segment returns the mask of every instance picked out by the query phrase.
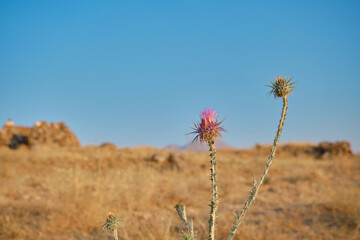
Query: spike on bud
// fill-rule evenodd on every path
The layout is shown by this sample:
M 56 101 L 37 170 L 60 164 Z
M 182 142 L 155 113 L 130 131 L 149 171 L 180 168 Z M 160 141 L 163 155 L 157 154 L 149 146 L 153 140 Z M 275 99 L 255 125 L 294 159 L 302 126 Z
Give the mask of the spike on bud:
M 107 230 L 109 232 L 113 232 L 118 229 L 120 225 L 120 221 L 119 219 L 114 213 L 110 212 L 109 211 L 107 218 L 105 219 L 105 223 L 103 225 L 103 230 Z
M 217 137 L 222 137 L 221 132 L 225 131 L 224 127 L 220 126 L 222 122 L 223 121 L 218 121 L 218 114 L 215 113 L 215 110 L 208 109 L 204 109 L 202 113 L 201 114 L 201 122 L 197 124 L 194 124 L 193 130 L 195 130 L 189 134 L 191 134 L 197 135 L 194 137 L 193 142 L 198 141 L 200 141 L 200 143 L 206 142 L 211 143 L 209 142 L 214 142 Z
M 285 75 L 281 76 L 283 77 L 275 77 L 275 79 L 274 81 L 270 81 L 271 85 L 268 85 L 271 89 L 269 93 L 269 95 L 274 95 L 275 98 L 285 98 L 295 90 L 295 88 L 293 85 L 296 83 L 291 81 L 292 80 L 291 76 L 288 80 Z

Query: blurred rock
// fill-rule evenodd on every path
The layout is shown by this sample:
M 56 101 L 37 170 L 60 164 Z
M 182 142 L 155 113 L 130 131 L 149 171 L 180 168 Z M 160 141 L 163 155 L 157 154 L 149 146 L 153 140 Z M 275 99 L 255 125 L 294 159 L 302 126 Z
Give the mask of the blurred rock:
M 158 166 L 162 168 L 163 169 L 169 168 L 169 169 L 173 170 L 175 169 L 179 171 L 180 170 L 180 166 L 178 163 L 176 156 L 172 153 L 171 152 L 167 154 L 163 152 L 159 152 L 154 154 L 149 158 L 145 158 L 145 161 L 149 162 L 150 164 Z
M 14 135 L 18 135 L 26 136 L 28 137 L 30 133 L 31 128 L 30 127 L 26 127 L 13 125 L 5 124 L 1 130 L 0 131 L 0 145 L 9 146 L 10 142 Z
M 278 145 L 276 152 L 276 157 L 313 157 L 319 159 L 324 159 L 336 157 L 350 157 L 354 155 L 351 149 L 351 144 L 347 141 L 339 141 L 334 143 L 328 142 L 322 142 L 318 144 L 314 143 L 289 143 Z M 256 155 L 261 156 L 266 156 L 270 153 L 272 146 L 271 144 L 264 145 L 256 144 L 252 149 L 232 150 L 235 151 L 242 156 L 247 157 Z
M 317 146 L 313 148 L 313 152 L 316 158 L 324 158 L 336 156 L 349 156 L 353 155 L 350 144 L 348 141 L 343 141 L 341 142 L 337 142 L 333 143 L 329 142 L 322 142 Z
M 10 142 L 8 146 L 12 149 L 16 149 L 18 146 L 23 145 L 29 145 L 29 141 L 27 136 L 24 136 L 20 134 L 14 134 L 12 138 L 11 137 Z
M 8 119 L 4 126 L 14 126 L 15 125 L 13 121 L 10 119 Z
M 115 144 L 106 142 L 107 143 L 103 143 L 98 147 L 102 148 L 106 148 L 111 150 L 115 150 L 118 149 L 116 145 Z
M 27 138 L 26 145 L 36 145 L 40 144 L 45 145 L 70 146 L 80 146 L 80 142 L 74 133 L 63 122 L 53 123 L 45 122 L 47 121 L 36 122 L 33 127 L 29 127 L 19 126 L 12 124 L 8 121 L 3 127 L 0 131 L 0 145 L 6 145 L 12 148 L 18 145 L 18 143 L 25 141 L 25 138 Z
M 37 122 L 34 127 L 30 129 L 29 139 L 31 144 L 45 144 L 63 146 L 80 146 L 80 142 L 72 131 L 68 128 L 64 122 L 51 123 L 44 121 L 42 122 Z

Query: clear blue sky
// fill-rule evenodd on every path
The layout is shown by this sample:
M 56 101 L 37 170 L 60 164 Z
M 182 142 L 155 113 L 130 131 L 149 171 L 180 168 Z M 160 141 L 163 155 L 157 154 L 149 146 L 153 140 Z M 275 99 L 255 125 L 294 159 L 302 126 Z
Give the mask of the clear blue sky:
M 0 125 L 9 118 L 22 125 L 33 125 L 37 120 L 65 121 L 85 145 L 112 142 L 121 147 L 146 144 L 161 147 L 171 144 L 186 144 L 190 138 L 184 134 L 190 131 L 192 122 L 198 121 L 200 111 L 205 107 L 213 107 L 218 111 L 229 132 L 224 134 L 224 141 L 236 147 L 249 147 L 257 143 L 270 143 L 273 139 L 280 115 L 282 102 L 266 95 L 269 89 L 265 86 L 275 75 L 292 75 L 297 82 L 295 94 L 290 97 L 288 117 L 280 142 L 295 141 L 350 140 L 355 151 L 360 151 L 360 1 L 138 1 L 0 1 Z

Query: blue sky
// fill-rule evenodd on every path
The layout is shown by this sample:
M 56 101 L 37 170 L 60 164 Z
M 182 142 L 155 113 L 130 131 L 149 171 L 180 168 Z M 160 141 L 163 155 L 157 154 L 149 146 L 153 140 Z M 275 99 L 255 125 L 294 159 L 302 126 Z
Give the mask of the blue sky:
M 354 150 L 360 150 L 360 1 L 89 1 L 0 1 L 0 124 L 11 118 L 18 124 L 31 126 L 37 120 L 64 121 L 76 134 L 84 145 L 114 142 L 120 147 L 142 145 L 163 147 L 169 144 L 186 144 L 190 139 L 186 134 L 190 129 L 192 122 L 198 121 L 200 112 L 205 107 L 215 108 L 227 127 L 228 133 L 224 134 L 224 141 L 236 147 L 250 147 L 257 143 L 268 143 L 273 140 L 281 111 L 281 101 L 268 96 L 268 81 L 281 74 L 292 75 L 297 84 L 295 94 L 289 98 L 289 111 L 281 141 L 327 141 L 349 140 Z

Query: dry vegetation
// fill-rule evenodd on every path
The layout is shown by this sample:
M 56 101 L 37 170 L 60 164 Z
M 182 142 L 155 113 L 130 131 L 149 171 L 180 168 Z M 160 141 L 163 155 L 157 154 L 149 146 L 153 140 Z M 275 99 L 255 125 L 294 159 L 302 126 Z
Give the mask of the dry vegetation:
M 204 152 L 174 152 L 174 157 L 179 164 L 180 170 L 158 157 L 152 158 L 153 154 L 167 156 L 171 151 L 145 147 L 128 149 L 118 149 L 110 144 L 101 146 L 81 147 L 59 147 L 39 145 L 30 148 L 23 146 L 15 150 L 0 145 L 0 239 L 111 239 L 100 229 L 108 212 L 112 211 L 121 217 L 122 223 L 119 229 L 119 239 L 162 239 L 166 240 L 179 239 L 183 228 L 174 208 L 175 203 L 181 203 L 187 206 L 188 218 L 193 218 L 198 239 L 205 239 L 207 235 L 208 205 L 210 194 L 208 154 Z M 327 239 L 360 239 L 360 160 L 358 156 L 316 159 L 307 155 L 294 156 L 280 151 L 273 165 L 256 201 L 235 239 Z M 218 175 L 220 199 L 217 226 L 217 239 L 225 239 L 231 227 L 235 208 L 240 209 L 247 198 L 252 186 L 252 174 L 259 176 L 267 158 L 258 147 L 248 151 L 230 150 L 218 150 Z

